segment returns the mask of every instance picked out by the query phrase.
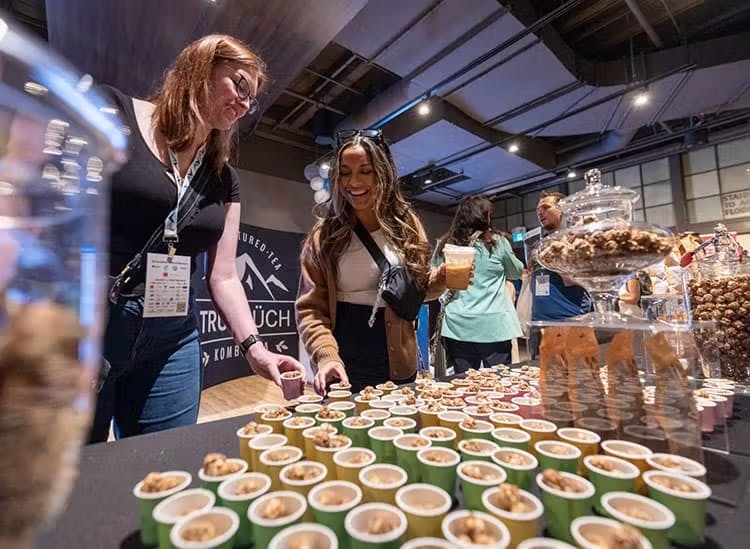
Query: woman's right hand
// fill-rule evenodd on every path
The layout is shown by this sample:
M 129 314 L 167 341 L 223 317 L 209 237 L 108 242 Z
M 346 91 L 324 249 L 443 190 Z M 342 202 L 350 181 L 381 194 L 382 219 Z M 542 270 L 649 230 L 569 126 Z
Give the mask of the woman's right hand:
M 343 383 L 348 383 L 349 381 L 344 365 L 342 363 L 333 361 L 335 362 L 328 362 L 319 368 L 313 379 L 313 388 L 320 396 L 325 396 L 327 382 L 332 379 L 337 378 Z

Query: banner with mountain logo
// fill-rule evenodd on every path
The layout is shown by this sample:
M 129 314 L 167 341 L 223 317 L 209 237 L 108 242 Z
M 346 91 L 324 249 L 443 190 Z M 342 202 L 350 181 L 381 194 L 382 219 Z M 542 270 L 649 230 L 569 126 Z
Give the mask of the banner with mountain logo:
M 299 342 L 294 309 L 294 305 L 300 273 L 299 254 L 304 234 L 280 231 L 241 224 L 237 252 L 237 270 L 245 291 L 249 305 L 264 343 L 273 351 L 299 357 Z M 251 373 L 250 368 L 210 300 L 205 282 L 205 259 L 200 261 L 197 274 L 203 282 L 196 285 L 201 336 L 202 358 L 204 369 L 204 388 Z

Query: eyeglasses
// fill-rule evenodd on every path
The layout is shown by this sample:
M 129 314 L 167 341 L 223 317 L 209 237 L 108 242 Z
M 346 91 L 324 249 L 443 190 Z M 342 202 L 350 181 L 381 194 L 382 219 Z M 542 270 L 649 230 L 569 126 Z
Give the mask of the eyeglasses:
M 232 78 L 232 82 L 234 83 L 236 92 L 241 101 L 249 100 L 249 106 L 247 114 L 252 115 L 258 111 L 259 107 L 257 99 L 253 96 L 251 87 L 247 79 L 242 74 L 236 79 Z

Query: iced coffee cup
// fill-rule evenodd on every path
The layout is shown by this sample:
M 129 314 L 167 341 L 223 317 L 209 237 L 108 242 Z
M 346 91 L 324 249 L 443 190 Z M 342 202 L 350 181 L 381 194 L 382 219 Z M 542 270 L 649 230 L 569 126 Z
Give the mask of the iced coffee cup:
M 443 247 L 443 252 L 445 259 L 445 268 L 447 289 L 456 290 L 464 290 L 468 288 L 470 281 L 471 273 L 476 253 L 474 247 L 462 246 L 458 246 L 447 244 Z

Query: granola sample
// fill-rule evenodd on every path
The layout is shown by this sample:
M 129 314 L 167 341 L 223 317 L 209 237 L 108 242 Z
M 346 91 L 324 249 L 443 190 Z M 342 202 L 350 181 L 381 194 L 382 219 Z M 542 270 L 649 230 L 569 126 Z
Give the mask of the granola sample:
M 147 493 L 157 493 L 173 489 L 181 483 L 184 479 L 178 476 L 169 475 L 165 475 L 155 472 L 153 472 L 146 475 L 142 484 L 141 491 Z

